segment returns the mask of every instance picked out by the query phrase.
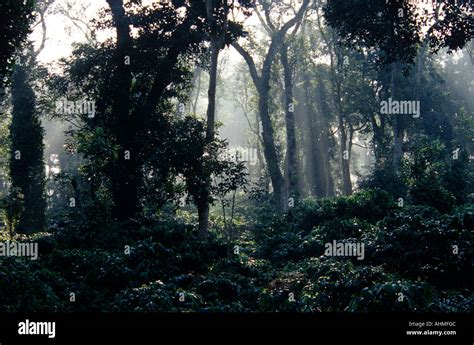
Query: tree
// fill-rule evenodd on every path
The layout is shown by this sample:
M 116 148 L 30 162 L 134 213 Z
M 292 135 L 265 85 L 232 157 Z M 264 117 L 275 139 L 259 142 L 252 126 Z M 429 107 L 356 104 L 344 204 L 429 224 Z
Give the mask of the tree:
M 348 57 L 340 46 L 336 42 L 335 34 L 330 29 L 329 32 L 325 32 L 321 25 L 319 15 L 318 20 L 319 29 L 328 50 L 330 61 L 330 77 L 334 104 L 337 116 L 338 132 L 339 136 L 340 160 L 342 175 L 342 191 L 344 195 L 348 195 L 352 194 L 352 184 L 350 176 L 350 172 L 351 140 L 348 140 L 347 127 L 348 117 L 343 102 L 348 99 L 343 94 L 344 80 L 343 82 L 345 72 L 344 59 L 348 59 Z
M 237 8 L 243 9 L 243 14 L 247 15 L 250 13 L 248 9 L 251 5 L 251 1 L 245 0 L 236 1 L 218 0 L 205 0 L 206 22 L 208 26 L 208 30 L 210 45 L 210 60 L 208 98 L 206 138 L 209 143 L 214 139 L 215 131 L 217 73 L 220 50 L 224 48 L 225 44 L 228 44 L 237 37 L 242 35 L 242 27 L 235 22 L 229 20 L 229 15 Z M 202 194 L 197 201 L 197 205 L 199 216 L 199 233 L 202 238 L 206 238 L 208 229 L 209 205 L 209 192 L 210 176 L 206 176 L 205 186 Z M 212 151 L 208 154 L 214 154 Z
M 269 174 L 271 179 L 274 192 L 275 204 L 279 210 L 284 211 L 288 210 L 288 193 L 285 187 L 284 177 L 280 169 L 279 162 L 274 136 L 274 130 L 269 109 L 269 100 L 271 69 L 275 61 L 276 55 L 280 52 L 285 36 L 290 29 L 302 19 L 310 3 L 310 0 L 304 0 L 302 4 L 294 16 L 283 24 L 280 28 L 272 27 L 273 25 L 269 19 L 270 11 L 269 4 L 263 2 L 265 15 L 267 16 L 267 24 L 272 32 L 270 44 L 266 53 L 261 69 L 259 73 L 255 62 L 251 55 L 237 42 L 233 43 L 233 47 L 239 52 L 246 62 L 250 71 L 251 76 L 256 87 L 259 97 L 259 113 L 262 124 L 262 135 L 264 147 L 264 154 Z
M 46 32 L 45 15 L 54 0 L 37 1 L 35 12 L 38 16 L 38 23 L 42 28 L 42 34 L 39 48 L 35 51 L 31 46 L 22 54 L 18 57 L 12 78 L 12 119 L 10 127 L 11 146 L 10 159 L 10 176 L 12 183 L 12 190 L 19 190 L 24 196 L 24 210 L 19 220 L 17 231 L 21 233 L 29 233 L 42 230 L 46 224 L 45 213 L 46 208 L 45 185 L 45 171 L 43 159 L 44 148 L 43 137 L 43 130 L 40 119 L 40 113 L 37 108 L 37 102 L 31 78 L 36 64 L 37 57 L 44 48 L 46 40 Z
M 112 192 L 114 203 L 114 214 L 117 219 L 124 220 L 130 219 L 135 214 L 138 204 L 139 170 L 141 165 L 139 161 L 144 149 L 144 144 L 141 138 L 146 132 L 158 105 L 166 92 L 167 87 L 180 79 L 180 56 L 198 49 L 204 34 L 197 23 L 202 16 L 202 7 L 178 1 L 153 5 L 148 8 L 149 12 L 144 11 L 127 13 L 123 0 L 107 0 L 112 16 L 112 25 L 116 32 L 116 44 L 113 50 L 114 65 L 111 79 L 112 85 L 121 85 L 110 89 L 112 122 L 110 129 L 118 148 L 118 158 L 113 164 L 113 168 L 111 172 Z M 134 74 L 136 65 L 152 54 L 157 54 L 151 61 L 156 64 L 150 67 L 152 83 L 146 83 L 142 89 L 136 84 L 137 78 Z M 145 95 L 141 105 L 134 104 L 135 91 Z M 141 32 L 138 38 L 132 38 L 131 23 Z M 184 8 L 186 15 L 180 20 L 176 21 L 177 13 Z M 168 32 L 169 36 L 163 35 L 163 31 Z M 139 0 L 136 5 L 142 5 Z
M 0 45 L 0 115 L 4 114 L 5 89 L 11 70 L 14 65 L 14 54 L 20 47 L 25 40 L 30 30 L 30 25 L 34 17 L 33 12 L 34 0 L 27 1 L 4 1 L 0 2 L 0 30 L 1 34 Z
M 8 0 L 0 2 L 0 30 L 1 34 L 0 45 L 0 86 L 3 86 L 4 80 L 9 73 L 14 63 L 14 53 L 21 45 L 25 40 L 30 30 L 30 24 L 34 18 L 33 11 L 35 0 L 20 1 Z
M 334 183 L 331 165 L 334 149 L 333 111 L 329 92 L 328 71 L 327 65 L 315 58 L 324 53 L 320 41 L 321 36 L 313 23 L 313 16 L 309 16 L 301 24 L 301 30 L 295 37 L 288 40 L 290 44 L 289 49 L 292 57 L 294 69 L 294 90 L 296 102 L 295 111 L 295 119 L 298 138 L 297 142 L 299 153 L 299 185 L 301 195 L 308 194 L 318 197 L 334 196 Z
M 58 2 L 53 10 L 55 14 L 56 13 L 65 17 L 66 21 L 72 24 L 72 27 L 67 25 L 66 30 L 71 30 L 71 28 L 74 28 L 81 32 L 84 38 L 88 43 L 88 44 L 93 45 L 97 43 L 97 39 L 96 34 L 91 24 L 87 22 L 87 20 L 85 17 L 88 10 L 91 4 L 86 2 L 79 2 L 72 0 L 63 0 L 65 1 Z
M 45 211 L 46 207 L 45 192 L 45 174 L 43 158 L 43 131 L 36 106 L 36 98 L 29 79 L 30 71 L 27 66 L 16 66 L 13 76 L 12 87 L 12 98 L 13 102 L 12 117 L 10 128 L 11 147 L 10 160 L 10 175 L 13 190 L 19 189 L 24 196 L 24 212 L 21 214 L 17 228 L 17 232 L 24 233 L 29 233 L 42 230 L 45 225 Z
M 343 43 L 355 47 L 363 47 L 380 50 L 379 63 L 390 64 L 394 62 L 412 63 L 416 57 L 418 49 L 426 38 L 433 53 L 444 47 L 452 51 L 462 48 L 472 38 L 474 31 L 472 24 L 472 7 L 467 0 L 454 1 L 448 0 L 435 0 L 432 6 L 423 7 L 422 3 L 407 1 L 389 0 L 384 2 L 380 1 L 361 1 L 357 2 L 358 10 L 354 11 L 354 4 L 348 0 L 328 0 L 325 9 L 325 17 L 329 25 L 333 27 L 338 31 Z M 428 28 L 428 36 L 422 34 Z
M 298 176 L 296 135 L 295 120 L 295 104 L 293 94 L 293 89 L 294 85 L 293 80 L 293 73 L 288 56 L 288 43 L 283 42 L 280 49 L 280 60 L 283 67 L 284 83 L 285 115 L 287 147 L 287 157 L 285 179 L 287 186 L 285 187 L 288 191 L 288 195 L 296 195 L 297 193 Z
M 391 0 L 386 2 L 378 1 L 361 1 L 357 3 L 358 11 L 353 11 L 353 2 L 345 0 L 329 0 L 325 7 L 325 17 L 329 25 L 336 29 L 341 38 L 343 44 L 360 49 L 364 48 L 377 51 L 377 55 L 380 66 L 390 66 L 390 96 L 394 99 L 400 99 L 400 85 L 397 81 L 402 71 L 406 75 L 411 68 L 421 48 L 421 53 L 417 63 L 418 71 L 422 70 L 424 55 L 428 44 L 432 54 L 443 48 L 447 48 L 449 52 L 462 48 L 470 41 L 474 34 L 474 27 L 472 23 L 472 6 L 466 1 L 437 0 L 433 2 L 432 6 L 424 6 L 415 2 Z M 406 128 L 406 118 L 402 115 L 396 113 L 393 128 L 393 153 L 392 162 L 394 170 L 398 171 L 403 153 L 403 144 Z
M 173 110 L 178 102 L 178 108 L 189 97 L 190 73 L 194 65 L 206 50 L 204 44 L 210 37 L 210 29 L 200 24 L 207 18 L 204 4 L 198 2 L 188 3 L 177 1 L 166 3 L 155 3 L 145 7 L 141 2 L 127 3 L 122 1 L 108 0 L 111 18 L 98 24 L 99 28 L 114 27 L 117 38 L 116 42 L 110 41 L 93 46 L 86 44 L 78 46 L 70 60 L 66 62 L 66 68 L 63 75 L 53 79 L 53 86 L 59 98 L 66 93 L 72 99 L 84 99 L 93 100 L 97 106 L 97 116 L 89 117 L 85 114 L 64 114 L 63 117 L 78 125 L 74 135 L 77 149 L 88 160 L 83 171 L 93 187 L 91 193 L 92 198 L 99 189 L 109 191 L 112 201 L 114 218 L 123 221 L 133 219 L 144 208 L 159 207 L 174 197 L 175 179 L 184 178 L 189 198 L 196 204 L 200 215 L 200 233 L 203 238 L 207 230 L 207 209 L 210 199 L 208 182 L 213 171 L 219 144 L 215 140 L 212 115 L 209 119 L 207 128 L 194 118 L 182 118 L 179 111 Z M 221 42 L 226 45 L 241 28 L 235 25 L 223 37 L 220 31 L 215 35 L 226 38 Z M 132 35 L 132 28 L 138 33 Z

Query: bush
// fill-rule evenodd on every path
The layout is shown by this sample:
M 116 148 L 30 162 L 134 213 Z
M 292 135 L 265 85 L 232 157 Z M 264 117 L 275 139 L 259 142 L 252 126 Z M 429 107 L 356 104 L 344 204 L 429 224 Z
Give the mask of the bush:
M 404 281 L 399 281 L 386 282 L 374 285 L 375 286 L 365 288 L 352 300 L 348 309 L 349 311 L 366 312 L 430 312 L 439 311 L 439 301 L 434 288 L 430 285 L 424 282 Z
M 0 312 L 55 312 L 65 310 L 67 298 L 66 294 L 64 293 L 66 284 L 58 275 L 49 270 L 42 268 L 31 262 L 26 262 L 24 258 L 15 258 L 10 257 L 0 259 L 0 280 L 3 282 L 0 285 Z
M 250 230 L 243 221 L 241 237 L 231 244 L 239 244 L 240 254 L 228 257 L 226 240 L 211 232 L 208 241 L 201 241 L 196 235 L 195 226 L 163 214 L 160 219 L 144 218 L 133 224 L 107 223 L 99 219 L 76 223 L 56 221 L 54 232 L 24 236 L 21 240 L 39 242 L 41 259 L 35 262 L 9 258 L 0 261 L 0 278 L 8 283 L 0 286 L 0 311 L 141 311 L 259 312 L 422 311 L 463 312 L 473 311 L 473 299 L 470 280 L 473 275 L 473 250 L 474 206 L 469 204 L 456 207 L 448 214 L 426 205 L 405 205 L 399 208 L 386 192 L 371 190 L 356 193 L 352 196 L 318 200 L 306 199 L 298 204 L 286 215 L 268 217 L 266 221 L 252 222 Z M 325 244 L 334 240 L 345 242 L 360 242 L 364 244 L 365 259 L 324 256 Z M 86 234 L 87 227 L 100 223 L 105 227 L 90 234 Z M 76 303 L 68 302 L 71 291 L 76 295 Z M 404 294 L 404 300 L 397 301 L 399 291 Z M 458 253 L 453 253 L 453 245 L 457 245 Z M 125 246 L 129 246 L 130 252 L 125 253 Z
M 367 190 L 357 192 L 348 197 L 340 197 L 333 199 L 324 199 L 317 201 L 311 199 L 307 199 L 296 205 L 294 209 L 290 210 L 287 220 L 294 228 L 308 232 L 314 227 L 331 220 L 348 219 L 356 218 L 365 221 L 376 221 L 390 214 L 396 208 L 396 204 L 388 193 L 379 189 Z
M 117 295 L 113 303 L 113 307 L 112 311 L 121 312 L 168 312 L 176 311 L 176 306 L 179 295 L 176 290 L 169 286 L 166 286 L 162 281 L 157 281 L 149 284 L 145 284 L 137 288 L 128 289 L 123 291 Z
M 302 294 L 304 300 L 311 310 L 317 310 L 325 312 L 341 312 L 346 310 L 354 295 L 358 293 L 365 288 L 370 287 L 377 283 L 387 280 L 389 276 L 381 267 L 359 266 L 354 266 L 352 262 L 347 260 L 336 260 L 332 258 L 328 259 L 311 260 L 309 265 L 303 265 L 310 281 L 303 289 Z
M 474 235 L 468 226 L 473 213 L 469 211 L 463 215 L 459 213 L 455 216 L 441 215 L 434 209 L 426 206 L 410 206 L 402 209 L 392 217 L 388 217 L 378 224 L 378 231 L 368 235 L 364 238 L 375 250 L 372 254 L 368 253 L 368 259 L 371 264 L 385 264 L 388 270 L 409 278 L 426 280 L 437 286 L 454 288 L 470 286 L 470 278 L 474 273 L 472 264 L 474 257 L 472 247 Z M 456 255 L 453 246 L 458 246 L 458 251 Z

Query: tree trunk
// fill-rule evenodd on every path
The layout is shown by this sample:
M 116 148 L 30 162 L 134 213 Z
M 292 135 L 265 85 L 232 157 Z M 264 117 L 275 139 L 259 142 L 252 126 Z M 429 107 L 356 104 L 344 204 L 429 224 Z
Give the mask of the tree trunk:
M 344 195 L 352 195 L 352 185 L 350 177 L 350 152 L 348 148 L 347 141 L 347 135 L 343 119 L 343 115 L 338 111 L 338 123 L 340 138 L 341 163 L 342 173 L 342 187 Z
M 295 127 L 295 122 L 293 96 L 293 86 L 292 73 L 288 58 L 288 47 L 286 43 L 282 43 L 280 51 L 280 57 L 284 72 L 284 77 L 285 109 L 286 130 L 287 146 L 287 169 L 285 178 L 289 195 L 297 195 L 298 178 L 297 174 L 298 170 L 297 161 L 296 140 Z
M 339 68 L 341 56 L 341 54 L 338 50 L 334 57 L 331 48 L 331 78 L 332 82 L 338 121 L 338 127 L 340 143 L 339 142 L 342 176 L 342 189 L 343 195 L 352 195 L 352 185 L 350 175 L 350 153 L 348 149 L 347 137 L 344 111 L 341 98 L 342 97 L 341 86 L 342 82 L 340 77 L 335 68 Z M 336 61 L 338 67 L 333 67 Z
M 114 58 L 117 66 L 114 75 L 115 85 L 120 85 L 120 87 L 114 89 L 112 113 L 113 112 L 115 118 L 113 131 L 120 149 L 118 160 L 115 162 L 113 172 L 111 176 L 112 191 L 112 195 L 114 202 L 113 214 L 116 219 L 124 221 L 133 217 L 135 213 L 138 202 L 136 176 L 137 170 L 136 163 L 136 159 L 138 152 L 133 143 L 136 133 L 131 123 L 129 111 L 130 107 L 130 90 L 132 82 L 132 78 L 130 65 L 125 62 L 127 56 L 130 59 L 132 49 L 132 40 L 130 34 L 130 29 L 126 19 L 125 11 L 123 7 L 123 0 L 107 0 L 111 9 L 117 38 L 117 46 Z
M 271 44 L 264 61 L 262 69 L 261 76 L 259 76 L 254 62 L 250 54 L 236 43 L 233 44 L 234 48 L 241 54 L 249 67 L 250 73 L 257 90 L 259 96 L 258 103 L 258 109 L 262 126 L 262 133 L 263 151 L 268 172 L 269 173 L 273 188 L 275 205 L 279 211 L 286 211 L 288 208 L 288 196 L 285 192 L 284 179 L 280 170 L 278 157 L 274 139 L 274 131 L 269 111 L 269 101 L 270 81 L 271 67 L 273 63 L 277 48 L 280 43 L 274 39 Z
M 215 132 L 215 123 L 216 101 L 217 75 L 218 63 L 219 54 L 218 38 L 214 36 L 211 40 L 211 53 L 210 76 L 208 92 L 207 122 L 206 137 L 209 142 L 213 140 Z
M 395 114 L 395 119 L 393 133 L 394 140 L 393 157 L 393 167 L 395 172 L 398 172 L 400 167 L 401 161 L 403 154 L 403 149 L 404 131 L 405 129 L 403 115 L 401 114 Z M 391 96 L 394 101 L 397 100 L 397 91 L 396 89 L 397 85 L 396 81 L 398 70 L 398 63 L 392 63 L 391 68 L 390 91 Z
M 330 110 L 327 103 L 327 97 L 323 82 L 319 75 L 317 77 L 317 84 L 314 92 L 308 72 L 303 74 L 303 86 L 304 90 L 301 93 L 301 100 L 303 111 L 303 124 L 302 133 L 304 133 L 305 143 L 307 153 L 306 168 L 306 176 L 311 194 L 317 197 L 326 197 L 334 194 L 330 164 L 329 145 L 329 125 L 327 117 Z M 310 101 L 314 100 L 315 104 Z
M 304 0 L 296 15 L 288 21 L 278 30 L 272 33 L 270 45 L 264 60 L 260 77 L 258 74 L 254 60 L 249 53 L 236 43 L 233 44 L 234 48 L 241 54 L 249 67 L 250 73 L 259 94 L 258 107 L 262 124 L 262 136 L 266 163 L 273 187 L 275 203 L 278 210 L 285 212 L 288 210 L 288 194 L 285 190 L 285 186 L 284 179 L 279 166 L 279 161 L 274 139 L 274 131 L 269 111 L 269 102 L 270 80 L 271 70 L 277 53 L 280 49 L 285 36 L 289 29 L 295 25 L 303 16 L 309 4 L 309 0 Z
M 192 113 L 195 117 L 196 115 L 197 107 L 197 103 L 198 101 L 201 88 L 202 71 L 199 67 L 198 69 L 196 69 L 195 73 L 197 80 L 197 85 L 195 90 L 196 92 L 195 97 L 192 103 Z
M 211 39 L 211 51 L 210 78 L 208 92 L 207 124 L 206 131 L 206 140 L 209 144 L 214 140 L 215 130 L 216 95 L 217 83 L 217 73 L 219 53 L 220 50 L 219 45 L 219 37 L 214 35 Z M 210 206 L 208 201 L 210 197 L 209 187 L 210 183 L 210 176 L 203 176 L 206 180 L 205 187 L 202 192 L 203 194 L 199 200 L 199 205 L 197 205 L 198 211 L 198 217 L 199 221 L 198 230 L 199 237 L 204 240 L 208 235 L 208 222 Z M 214 152 L 209 154 L 215 154 Z
M 36 110 L 36 98 L 28 79 L 29 72 L 26 66 L 18 65 L 15 69 L 12 78 L 12 100 L 13 106 L 10 133 L 11 140 L 10 175 L 13 187 L 19 189 L 23 195 L 23 203 L 24 211 L 21 215 L 16 231 L 20 233 L 29 233 L 43 231 L 46 222 L 45 217 L 46 204 L 45 191 L 45 174 L 43 158 L 43 129 Z
M 378 164 L 380 163 L 383 156 L 386 151 L 386 145 L 384 123 L 383 119 L 383 115 L 380 115 L 381 120 L 381 124 L 379 126 L 376 119 L 375 114 L 369 114 L 370 121 L 372 129 L 373 137 L 372 139 L 373 151 L 375 159 L 375 163 Z
M 277 154 L 274 138 L 274 132 L 269 112 L 268 105 L 269 92 L 270 88 L 269 83 L 269 75 L 263 76 L 267 81 L 263 82 L 259 89 L 259 99 L 258 106 L 262 124 L 262 136 L 264 147 L 264 154 L 268 170 L 272 183 L 275 201 L 278 210 L 285 211 L 288 209 L 288 196 L 285 190 L 284 179 L 279 166 L 279 160 Z
M 125 153 L 123 153 L 123 157 L 119 157 L 119 159 L 112 176 L 112 195 L 114 202 L 113 214 L 114 218 L 122 221 L 126 221 L 134 217 L 137 211 L 138 197 L 138 190 L 137 192 L 138 185 L 137 176 L 138 172 L 136 168 L 136 154 L 132 149 L 130 157 L 130 160 L 125 159 Z
M 206 240 L 208 236 L 209 214 L 209 204 L 206 199 L 206 201 L 202 201 L 198 203 L 197 207 L 198 211 L 198 235 L 201 240 Z

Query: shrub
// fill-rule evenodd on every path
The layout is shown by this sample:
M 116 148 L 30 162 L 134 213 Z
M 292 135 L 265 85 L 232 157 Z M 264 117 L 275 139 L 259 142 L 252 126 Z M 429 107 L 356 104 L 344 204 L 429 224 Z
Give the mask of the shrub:
M 354 297 L 349 306 L 348 311 L 367 312 L 384 312 L 430 312 L 439 311 L 437 304 L 439 301 L 434 288 L 430 285 L 423 282 L 405 281 L 399 281 L 386 282 L 374 285 L 363 289 L 358 295 Z
M 0 285 L 0 312 L 57 312 L 65 309 L 66 296 L 63 292 L 66 284 L 58 275 L 49 270 L 39 267 L 34 263 L 26 262 L 24 258 L 17 258 L 9 257 L 0 259 L 0 280 L 3 282 Z
M 402 209 L 392 217 L 388 217 L 378 224 L 378 231 L 365 237 L 376 249 L 373 253 L 367 253 L 369 262 L 373 264 L 385 264 L 388 270 L 409 278 L 427 280 L 433 284 L 443 287 L 465 287 L 470 286 L 470 278 L 474 273 L 472 262 L 474 258 L 472 248 L 473 236 L 472 232 L 468 227 L 472 214 L 469 210 L 466 215 L 459 214 L 452 216 L 439 214 L 435 209 L 424 206 L 410 206 Z M 454 245 L 459 249 L 455 255 Z

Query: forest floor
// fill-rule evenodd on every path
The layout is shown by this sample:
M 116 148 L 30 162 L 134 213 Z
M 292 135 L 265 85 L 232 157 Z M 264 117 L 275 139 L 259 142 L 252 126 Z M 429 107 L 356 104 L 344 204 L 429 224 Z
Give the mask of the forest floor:
M 297 204 L 285 215 L 273 214 L 268 206 L 248 204 L 238 209 L 231 239 L 218 215 L 211 218 L 211 231 L 208 241 L 200 241 L 196 235 L 196 226 L 191 213 L 182 210 L 178 214 L 163 212 L 151 219 L 142 219 L 138 222 L 123 224 L 108 221 L 99 208 L 88 210 L 90 216 L 73 218 L 69 215 L 55 222 L 49 232 L 17 237 L 24 243 L 38 243 L 39 259 L 12 257 L 1 258 L 0 275 L 8 284 L 0 284 L 0 311 L 234 311 L 238 312 L 271 311 L 323 312 L 332 311 L 415 311 L 471 312 L 474 308 L 474 295 L 472 291 L 474 208 L 472 203 L 453 208 L 448 214 L 425 205 L 408 205 L 401 207 L 385 192 L 368 190 L 356 193 L 352 196 L 318 200 L 306 199 Z M 339 244 L 339 250 L 328 251 L 328 246 Z M 356 244 L 352 253 L 342 251 Z

